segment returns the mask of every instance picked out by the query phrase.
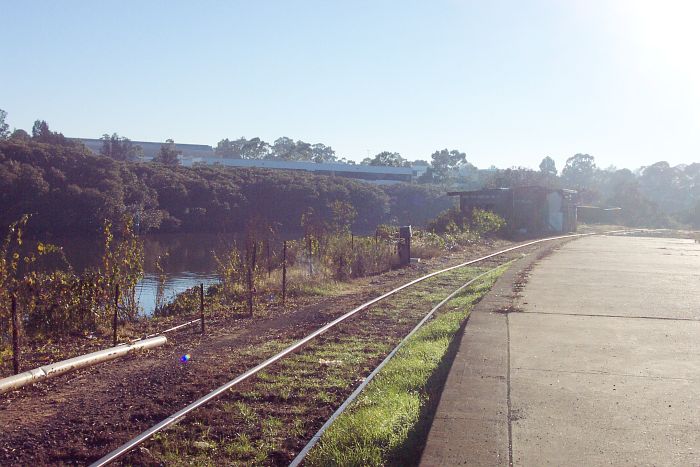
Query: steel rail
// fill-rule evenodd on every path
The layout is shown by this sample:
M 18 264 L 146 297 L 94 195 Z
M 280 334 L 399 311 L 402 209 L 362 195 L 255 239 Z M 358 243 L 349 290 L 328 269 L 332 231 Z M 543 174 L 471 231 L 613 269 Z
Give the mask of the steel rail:
M 315 338 L 361 311 L 378 302 L 400 291 L 437 275 L 470 265 L 513 251 L 544 242 L 570 238 L 577 238 L 595 235 L 599 233 L 587 233 L 583 234 L 571 234 L 535 240 L 508 248 L 473 260 L 468 261 L 422 276 L 377 297 L 355 308 L 330 322 L 273 356 L 209 393 L 196 400 L 177 412 L 171 415 L 111 452 L 91 464 L 90 467 L 99 467 L 104 466 L 118 459 L 150 438 L 155 434 L 178 421 L 187 414 L 222 395 L 226 391 L 249 378 L 270 365 L 302 347 Z M 602 234 L 625 232 L 629 230 L 603 232 Z
M 387 356 L 364 380 L 331 416 L 293 460 L 288 467 L 298 467 L 312 448 L 319 442 L 322 435 L 359 395 L 381 370 L 419 329 L 433 316 L 435 312 L 466 288 L 485 276 L 502 267 L 501 265 L 476 276 L 465 283 L 432 308 L 426 315 L 399 343 Z

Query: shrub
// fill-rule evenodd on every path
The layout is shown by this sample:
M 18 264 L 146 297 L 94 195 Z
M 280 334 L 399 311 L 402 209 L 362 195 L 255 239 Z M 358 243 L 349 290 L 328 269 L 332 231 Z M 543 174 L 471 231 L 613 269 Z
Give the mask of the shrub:
M 427 230 L 438 234 L 458 235 L 467 232 L 472 233 L 477 238 L 497 232 L 505 226 L 505 219 L 492 212 L 478 209 L 474 209 L 470 216 L 457 208 L 452 208 L 441 213 L 434 219 L 428 223 Z
M 480 236 L 485 236 L 500 231 L 506 224 L 505 219 L 490 211 L 475 209 L 472 214 L 472 229 Z
M 395 246 L 390 242 L 370 237 L 351 237 L 347 235 L 337 235 L 329 238 L 323 259 L 325 265 L 331 273 L 334 280 L 344 280 L 378 274 L 390 270 L 395 264 L 397 260 L 395 252 Z
M 469 218 L 457 208 L 452 208 L 442 212 L 434 219 L 428 222 L 426 228 L 430 232 L 439 234 L 454 233 L 461 231 L 469 230 Z

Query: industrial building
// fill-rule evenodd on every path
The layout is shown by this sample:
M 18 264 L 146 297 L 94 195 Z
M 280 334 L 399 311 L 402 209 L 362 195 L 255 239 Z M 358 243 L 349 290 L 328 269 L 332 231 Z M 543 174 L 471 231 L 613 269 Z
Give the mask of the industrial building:
M 206 145 L 200 145 L 175 143 L 175 149 L 182 153 L 179 158 L 181 166 L 190 167 L 197 165 L 208 165 L 247 168 L 264 168 L 280 170 L 299 170 L 318 174 L 351 178 L 375 184 L 390 184 L 402 182 L 410 183 L 425 172 L 428 166 L 402 167 L 372 166 L 368 165 L 339 163 L 318 163 L 310 161 L 291 161 L 260 159 L 243 159 L 223 158 L 215 155 L 213 147 Z M 143 153 L 142 162 L 147 162 L 155 157 L 164 143 L 139 141 L 131 141 L 136 146 L 141 146 Z M 103 143 L 101 139 L 89 139 L 83 138 L 78 140 L 96 154 L 99 154 Z
M 486 189 L 471 191 L 449 192 L 449 196 L 460 196 L 460 210 L 464 213 L 470 215 L 475 208 L 494 212 L 505 219 L 506 223 L 507 234 L 512 237 L 521 237 L 574 232 L 577 228 L 577 191 L 562 189 L 553 189 L 537 186 L 525 186 L 521 187 Z
M 198 164 L 215 165 L 230 167 L 251 167 L 284 170 L 300 170 L 317 174 L 353 178 L 377 184 L 389 184 L 401 182 L 409 183 L 416 178 L 416 169 L 408 167 L 394 167 L 339 163 L 319 163 L 308 161 L 291 161 L 256 159 L 238 159 L 214 157 L 196 157 L 192 158 L 182 157 L 180 162 L 184 166 L 190 166 Z
M 182 158 L 192 158 L 212 156 L 214 152 L 212 146 L 207 145 L 187 144 L 175 143 L 175 148 L 182 153 Z M 159 142 L 135 141 L 130 142 L 135 146 L 140 146 L 143 153 L 143 160 L 146 161 L 153 159 L 158 153 L 163 143 Z M 99 155 L 103 145 L 103 140 L 99 139 L 83 138 L 77 139 L 80 141 L 93 152 Z

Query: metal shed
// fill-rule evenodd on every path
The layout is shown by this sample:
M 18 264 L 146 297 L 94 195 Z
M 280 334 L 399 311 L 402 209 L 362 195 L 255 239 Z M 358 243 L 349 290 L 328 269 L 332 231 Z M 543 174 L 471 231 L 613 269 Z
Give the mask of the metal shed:
M 576 212 L 577 192 L 572 190 L 560 189 L 553 189 L 537 186 L 524 186 L 522 187 L 485 189 L 472 191 L 449 192 L 448 196 L 460 196 L 460 210 L 464 213 L 470 215 L 474 209 L 481 209 L 491 211 L 503 217 L 507 223 L 507 231 L 510 236 L 533 236 L 549 234 L 575 232 L 577 228 L 577 216 Z

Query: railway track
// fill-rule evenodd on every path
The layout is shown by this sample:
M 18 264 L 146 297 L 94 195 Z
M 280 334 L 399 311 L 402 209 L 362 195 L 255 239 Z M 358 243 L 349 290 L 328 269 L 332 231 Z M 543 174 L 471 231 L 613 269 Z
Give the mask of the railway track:
M 304 344 L 304 352 L 291 352 L 227 390 L 191 412 L 123 454 L 120 463 L 133 465 L 180 464 L 213 465 L 288 464 L 338 407 L 431 308 L 468 279 L 552 238 L 507 249 L 408 282 L 429 270 L 422 266 L 373 278 L 376 292 L 365 286 L 285 313 L 254 321 L 228 321 L 224 327 L 213 327 L 207 335 L 185 333 L 145 358 L 129 359 L 118 364 L 109 364 L 11 395 L 0 403 L 0 423 L 6 429 L 0 445 L 0 463 L 29 465 L 89 464 L 137 434 L 178 412 L 197 398 L 243 374 L 355 308 L 384 291 L 394 287 L 396 293 L 357 312 L 362 315 L 346 319 Z M 181 355 L 192 353 L 192 362 L 180 363 Z
M 455 287 L 464 285 L 464 276 L 454 275 L 457 271 L 494 261 L 509 254 L 517 253 L 545 242 L 575 238 L 593 234 L 575 234 L 548 238 L 525 243 L 419 277 L 362 304 L 314 331 L 298 341 L 290 343 L 270 357 L 178 411 L 93 463 L 93 467 L 107 465 L 128 455 L 126 463 L 146 463 L 157 459 L 168 461 L 169 449 L 176 445 L 178 453 L 183 440 L 190 436 L 200 440 L 184 444 L 194 450 L 195 463 L 199 454 L 203 460 L 210 455 L 212 446 L 207 440 L 211 439 L 215 441 L 213 450 L 221 446 L 220 441 L 231 435 L 217 430 L 212 431 L 213 426 L 230 427 L 230 423 L 224 422 L 228 418 L 240 418 L 248 399 L 256 399 L 255 391 L 245 387 L 238 391 L 252 377 L 256 375 L 270 386 L 277 375 L 280 379 L 294 378 L 284 372 L 298 373 L 302 377 L 308 373 L 300 354 L 296 354 L 297 365 L 282 363 L 291 359 L 294 353 L 304 347 L 313 354 L 323 354 L 322 347 L 343 340 L 343 327 L 351 323 L 357 328 L 357 323 L 349 319 L 369 308 L 377 308 L 380 301 L 392 308 L 386 299 L 390 297 L 396 300 L 399 293 L 411 290 L 413 294 L 412 301 L 431 290 L 454 290 Z M 368 369 L 373 369 L 393 346 L 384 345 L 370 350 L 369 354 L 375 353 L 369 368 L 358 368 L 354 377 L 355 381 L 361 380 Z M 387 310 L 380 310 L 379 313 L 369 312 L 364 334 L 370 339 L 379 337 L 374 326 L 387 324 L 388 320 L 382 321 L 381 316 Z M 421 307 L 422 313 L 408 315 L 394 312 L 392 318 L 414 322 L 422 320 L 413 332 L 426 320 L 425 309 L 432 309 L 430 314 L 434 313 L 437 307 Z M 261 446 L 239 436 L 237 443 L 229 444 L 233 451 L 237 446 L 242 450 L 259 451 Z M 294 401 L 305 396 L 300 394 L 289 397 L 281 397 L 285 400 L 277 412 L 294 412 Z M 175 430 L 164 431 L 195 411 L 199 412 L 192 425 L 183 429 L 179 424 Z M 265 420 L 269 421 L 270 432 L 289 417 L 273 417 L 263 418 L 262 429 L 265 430 Z M 224 396 L 227 400 L 224 404 L 235 409 L 228 410 L 216 408 L 209 403 Z M 289 452 L 309 451 L 304 446 L 289 446 Z M 156 441 L 151 441 L 151 448 L 141 448 L 134 456 L 133 451 L 155 437 Z M 341 337 L 325 338 L 324 335 L 331 330 L 341 333 Z M 330 414 L 321 416 L 312 417 L 314 424 L 328 419 Z M 319 359 L 316 366 L 333 365 L 333 360 L 327 361 Z M 472 283 L 476 276 L 481 276 L 482 270 L 471 270 Z M 298 421 L 303 418 L 292 418 L 293 431 L 298 428 Z M 277 373 L 273 376 L 265 371 L 274 365 Z M 289 459 L 274 459 L 275 463 L 287 463 Z M 337 407 L 343 400 L 336 397 L 334 401 Z M 432 283 L 438 279 L 444 282 L 438 286 Z M 623 231 L 605 232 L 608 233 L 622 233 Z M 326 371 L 332 377 L 334 371 Z M 342 388 L 343 392 L 347 395 L 347 388 Z M 191 434 L 192 428 L 197 433 Z M 401 337 L 405 337 L 405 331 Z

